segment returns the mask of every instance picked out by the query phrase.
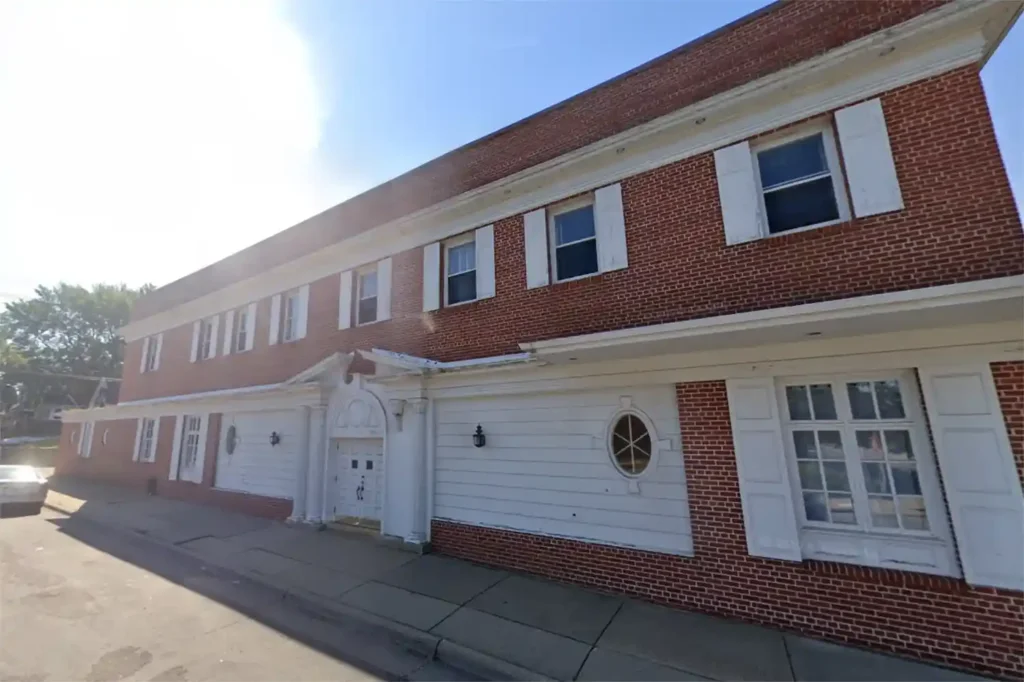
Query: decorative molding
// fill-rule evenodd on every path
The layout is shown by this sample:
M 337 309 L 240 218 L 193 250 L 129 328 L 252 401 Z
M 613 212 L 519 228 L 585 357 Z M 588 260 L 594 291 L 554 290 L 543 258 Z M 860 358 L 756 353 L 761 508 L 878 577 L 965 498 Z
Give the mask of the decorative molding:
M 1000 10 L 997 3 L 951 3 L 894 28 L 859 39 L 825 54 L 681 109 L 673 113 L 441 203 L 380 226 L 273 269 L 123 327 L 120 332 L 128 342 L 199 319 L 398 253 L 426 245 L 486 224 L 586 191 L 810 117 L 915 81 L 979 61 L 985 53 L 984 21 Z

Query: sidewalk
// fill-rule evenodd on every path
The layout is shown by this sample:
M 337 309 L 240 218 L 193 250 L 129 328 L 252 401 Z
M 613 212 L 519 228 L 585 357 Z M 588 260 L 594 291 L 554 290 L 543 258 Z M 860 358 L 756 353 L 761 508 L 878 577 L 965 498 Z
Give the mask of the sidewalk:
M 821 642 L 739 622 L 665 608 L 434 555 L 416 555 L 360 533 L 320 532 L 144 494 L 132 490 L 67 479 L 54 479 L 47 505 L 60 511 L 192 553 L 208 563 L 240 573 L 277 590 L 324 617 L 384 627 L 408 647 L 488 679 L 633 680 L 971 680 L 980 678 L 907 660 Z

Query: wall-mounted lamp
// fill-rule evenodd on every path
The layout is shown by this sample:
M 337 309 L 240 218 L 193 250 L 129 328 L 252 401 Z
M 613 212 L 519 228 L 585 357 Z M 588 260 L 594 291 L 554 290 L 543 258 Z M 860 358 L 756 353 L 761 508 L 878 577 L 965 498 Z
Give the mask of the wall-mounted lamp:
M 403 417 L 406 405 L 406 400 L 402 399 L 389 399 L 389 407 L 392 414 L 395 418 L 396 427 L 398 431 L 402 431 L 402 417 Z
M 486 443 L 486 438 L 483 432 L 481 425 L 478 424 L 475 431 L 473 435 L 473 443 L 475 447 L 479 448 L 483 447 Z
M 275 446 L 281 442 L 281 436 L 274 430 L 270 435 L 270 442 L 271 446 Z

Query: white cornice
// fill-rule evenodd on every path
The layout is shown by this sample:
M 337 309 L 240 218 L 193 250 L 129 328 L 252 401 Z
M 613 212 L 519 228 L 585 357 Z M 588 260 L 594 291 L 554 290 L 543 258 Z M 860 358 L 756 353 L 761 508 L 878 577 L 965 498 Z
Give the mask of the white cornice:
M 123 327 L 120 332 L 129 342 L 273 295 L 360 265 L 422 246 L 513 215 L 741 140 L 780 126 L 813 116 L 912 82 L 980 61 L 987 48 L 982 26 L 1005 14 L 1011 17 L 1016 5 L 987 3 L 951 3 L 893 28 L 852 42 L 836 50 L 684 108 L 663 117 L 360 234 L 273 269 Z

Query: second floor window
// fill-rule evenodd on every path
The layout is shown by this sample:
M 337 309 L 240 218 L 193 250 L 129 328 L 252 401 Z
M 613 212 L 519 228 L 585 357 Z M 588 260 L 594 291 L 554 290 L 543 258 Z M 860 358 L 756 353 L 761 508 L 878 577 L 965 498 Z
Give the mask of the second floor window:
M 476 247 L 475 240 L 471 238 L 468 242 L 464 240 L 449 244 L 446 248 L 446 280 L 445 292 L 447 305 L 452 305 L 477 299 L 476 280 Z
M 251 347 L 248 345 L 249 339 L 248 334 L 249 318 L 248 320 L 249 310 L 248 305 L 237 310 L 235 314 L 235 327 L 233 352 L 237 353 L 245 351 Z
M 209 318 L 202 321 L 200 325 L 199 340 L 199 350 L 198 355 L 199 359 L 208 359 L 214 356 L 215 352 L 215 344 L 214 331 L 215 325 L 214 318 Z
M 144 342 L 145 352 L 143 367 L 143 372 L 155 371 L 158 366 L 158 360 L 161 343 L 159 337 L 150 337 Z
M 377 269 L 364 272 L 358 274 L 357 324 L 367 324 L 377 321 L 378 284 Z
M 286 342 L 294 340 L 298 338 L 298 317 L 300 313 L 299 307 L 301 302 L 299 291 L 291 291 L 285 295 L 283 302 L 282 329 L 282 339 Z
M 555 281 L 563 281 L 591 275 L 599 271 L 594 205 L 591 196 L 554 207 L 549 211 L 552 248 L 553 252 L 552 267 Z
M 756 150 L 756 166 L 759 177 L 768 232 L 774 234 L 804 228 L 819 226 L 839 221 L 841 216 L 840 201 L 837 195 L 837 182 L 841 182 L 838 170 L 838 155 L 830 129 L 821 129 L 813 133 Z

